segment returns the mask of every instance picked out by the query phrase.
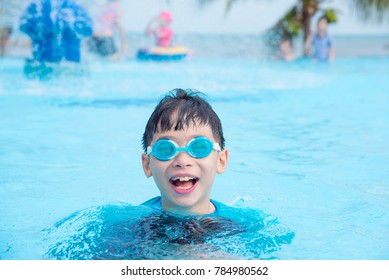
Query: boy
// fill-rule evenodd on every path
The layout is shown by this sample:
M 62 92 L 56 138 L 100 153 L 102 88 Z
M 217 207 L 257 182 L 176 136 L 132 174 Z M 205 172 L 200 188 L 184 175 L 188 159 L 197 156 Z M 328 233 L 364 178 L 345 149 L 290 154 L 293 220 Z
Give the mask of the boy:
M 335 57 L 335 52 L 332 40 L 328 33 L 328 20 L 326 16 L 323 16 L 318 19 L 317 24 L 317 31 L 314 36 L 310 35 L 307 41 L 306 48 L 308 53 L 312 53 L 311 46 L 313 47 L 313 52 L 312 59 L 316 61 L 320 61 L 325 62 L 327 61 L 332 62 Z
M 210 199 L 210 193 L 216 173 L 221 174 L 225 171 L 228 160 L 228 152 L 225 148 L 225 141 L 220 120 L 208 102 L 203 99 L 201 93 L 179 89 L 174 89 L 161 100 L 148 120 L 142 140 L 143 147 L 142 164 L 146 177 L 153 177 L 161 195 L 146 202 L 142 206 L 120 205 L 106 205 L 81 211 L 57 223 L 51 232 L 56 233 L 45 257 L 60 259 L 232 259 L 269 258 L 269 254 L 279 249 L 282 245 L 291 243 L 294 233 L 279 226 L 277 220 L 257 210 L 230 207 Z M 59 243 L 57 235 L 62 239 Z
M 176 89 L 162 99 L 152 114 L 146 126 L 142 141 L 144 152 L 142 156 L 142 164 L 144 172 L 147 177 L 153 177 L 156 184 L 162 196 L 148 201 L 145 205 L 161 208 L 169 212 L 188 214 L 198 214 L 203 215 L 213 213 L 217 214 L 220 209 L 221 204 L 210 199 L 211 189 L 216 173 L 221 174 L 226 170 L 228 159 L 228 150 L 224 149 L 225 142 L 222 129 L 221 121 L 208 102 L 201 97 L 201 93 Z

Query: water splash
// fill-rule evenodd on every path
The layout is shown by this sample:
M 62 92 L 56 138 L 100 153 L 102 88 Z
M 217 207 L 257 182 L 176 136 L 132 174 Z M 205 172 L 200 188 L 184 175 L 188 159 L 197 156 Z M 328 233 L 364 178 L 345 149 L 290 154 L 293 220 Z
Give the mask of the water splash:
M 280 225 L 278 220 L 254 209 L 242 209 L 229 207 L 224 216 L 208 217 L 177 217 L 166 213 L 152 212 L 149 207 L 121 204 L 119 205 L 105 205 L 80 211 L 60 221 L 51 227 L 44 230 L 46 238 L 45 243 L 48 249 L 45 257 L 49 259 L 231 259 L 274 258 L 273 253 L 280 249 L 283 245 L 291 243 L 294 233 Z

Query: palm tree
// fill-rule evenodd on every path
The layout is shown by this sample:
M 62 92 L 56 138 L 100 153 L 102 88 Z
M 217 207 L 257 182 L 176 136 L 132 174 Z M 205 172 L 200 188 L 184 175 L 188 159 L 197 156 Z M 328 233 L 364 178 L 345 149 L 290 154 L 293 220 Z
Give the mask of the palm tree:
M 311 21 L 317 12 L 322 12 L 327 18 L 329 23 L 333 23 L 337 21 L 337 11 L 332 8 L 321 9 L 323 3 L 327 2 L 327 0 L 296 0 L 296 4 L 291 9 L 286 12 L 284 16 L 275 23 L 275 25 L 268 30 L 265 35 L 265 42 L 269 49 L 274 50 L 278 49 L 278 45 L 281 41 L 286 39 L 292 41 L 302 33 L 304 33 L 302 37 L 305 45 L 311 32 Z M 351 6 L 359 17 L 364 21 L 368 20 L 383 21 L 384 19 L 389 17 L 389 0 L 349 0 Z M 226 13 L 237 3 L 245 0 L 226 0 Z M 205 3 L 213 1 L 211 0 L 198 0 L 201 2 Z
M 302 31 L 303 36 L 304 46 L 306 44 L 311 32 L 310 28 L 312 19 L 315 14 L 320 10 L 320 5 L 326 0 L 299 0 L 273 27 L 268 30 L 265 37 L 266 45 L 270 47 L 271 50 L 276 50 L 279 43 L 284 40 L 288 40 L 293 41 L 295 37 L 299 36 Z M 329 22 L 332 23 L 337 21 L 336 13 L 334 9 L 327 9 L 322 11 L 326 16 Z
M 386 18 L 388 17 L 389 13 L 389 1 L 387 0 L 353 0 L 354 7 L 357 13 L 363 21 L 364 20 L 375 20 L 381 22 Z

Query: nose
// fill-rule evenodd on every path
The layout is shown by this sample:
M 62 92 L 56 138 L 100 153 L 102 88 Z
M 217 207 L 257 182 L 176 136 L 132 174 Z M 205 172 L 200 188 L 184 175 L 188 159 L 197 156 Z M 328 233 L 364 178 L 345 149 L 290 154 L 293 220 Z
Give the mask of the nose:
M 187 153 L 184 151 L 180 151 L 177 155 L 173 160 L 173 165 L 174 167 L 178 167 L 182 168 L 192 166 L 193 162 L 193 158 Z

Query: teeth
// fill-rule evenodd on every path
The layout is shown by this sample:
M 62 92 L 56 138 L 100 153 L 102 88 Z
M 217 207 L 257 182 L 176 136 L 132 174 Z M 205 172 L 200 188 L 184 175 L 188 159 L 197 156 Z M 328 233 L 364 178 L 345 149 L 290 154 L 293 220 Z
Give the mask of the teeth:
M 181 181 L 189 181 L 195 179 L 194 177 L 184 176 L 186 177 L 175 177 L 171 179 L 174 181 L 178 180 Z

